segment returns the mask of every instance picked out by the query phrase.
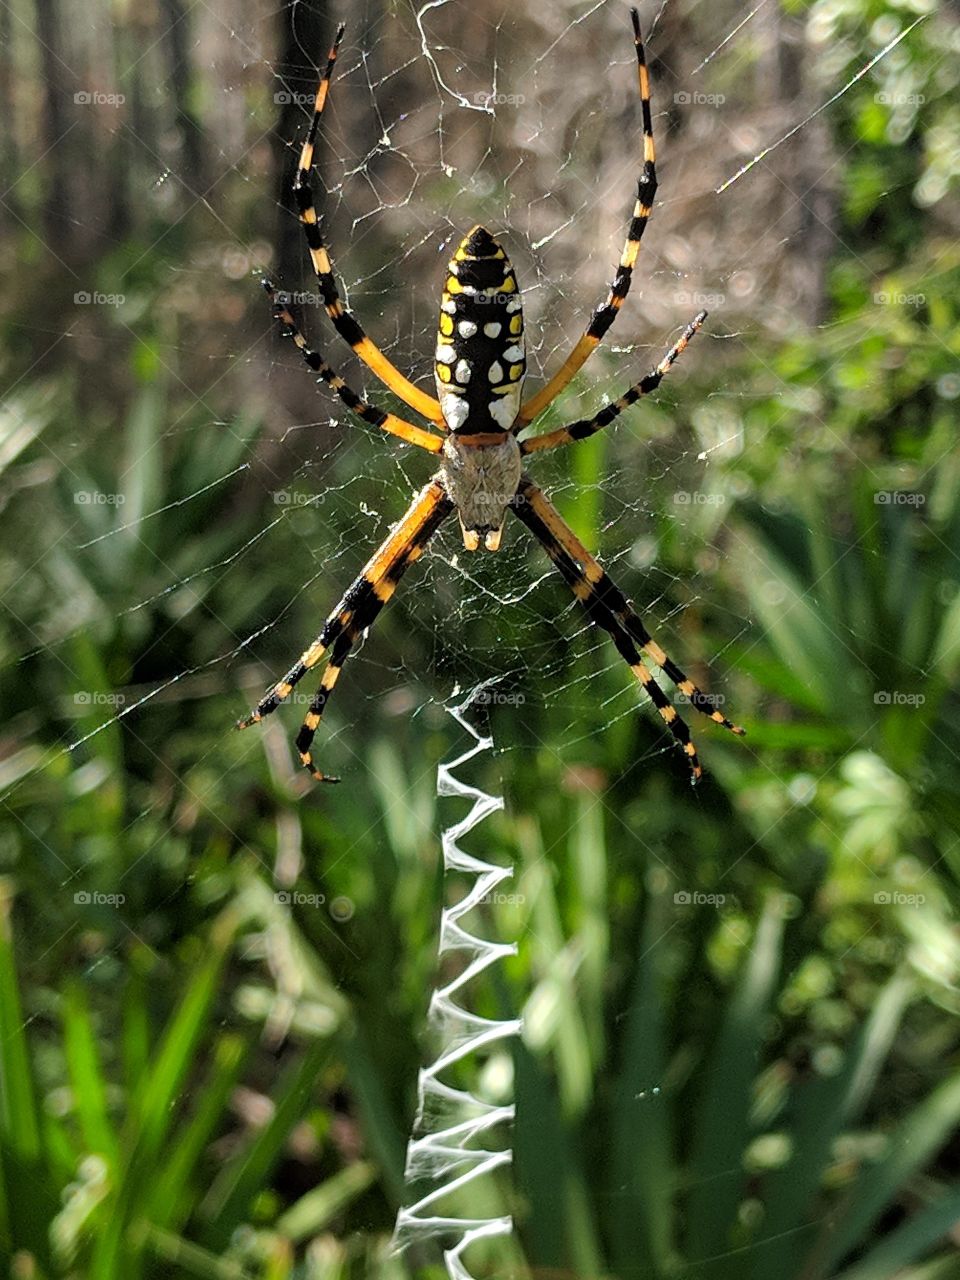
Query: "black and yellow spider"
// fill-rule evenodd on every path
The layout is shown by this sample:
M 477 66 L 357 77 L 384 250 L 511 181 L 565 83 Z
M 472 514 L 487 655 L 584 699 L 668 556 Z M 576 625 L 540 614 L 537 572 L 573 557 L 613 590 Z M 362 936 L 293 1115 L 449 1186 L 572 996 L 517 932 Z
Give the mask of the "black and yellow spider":
M 640 655 L 645 652 L 699 711 L 739 735 L 744 731 L 727 720 L 654 641 L 632 606 L 522 468 L 523 456 L 585 439 L 610 424 L 629 406 L 655 389 L 701 326 L 707 314 L 700 312 L 655 368 L 593 417 L 538 435 L 517 438 L 552 403 L 603 338 L 626 298 L 657 186 L 648 76 L 637 11 L 632 10 L 643 127 L 643 164 L 625 246 L 609 293 L 561 368 L 533 398 L 520 401 L 526 366 L 521 298 L 513 268 L 502 247 L 483 226 L 475 226 L 462 241 L 449 265 L 441 302 L 435 360 L 437 400 L 407 380 L 369 338 L 339 296 L 311 193 L 310 177 L 318 131 L 344 27 L 338 29 L 319 88 L 294 187 L 301 220 L 326 311 L 338 333 L 389 389 L 437 429 L 430 431 L 364 402 L 307 342 L 273 284 L 264 282 L 276 315 L 310 367 L 362 419 L 440 457 L 440 467 L 356 579 L 300 659 L 238 726 L 244 728 L 274 711 L 329 650 L 330 658 L 295 743 L 303 763 L 319 781 L 338 781 L 315 767 L 312 743 L 339 674 L 357 639 L 372 625 L 409 565 L 419 558 L 443 520 L 456 509 L 466 550 L 498 551 L 508 508 L 532 531 L 593 622 L 607 631 L 687 756 L 696 782 L 702 770 L 687 728 Z

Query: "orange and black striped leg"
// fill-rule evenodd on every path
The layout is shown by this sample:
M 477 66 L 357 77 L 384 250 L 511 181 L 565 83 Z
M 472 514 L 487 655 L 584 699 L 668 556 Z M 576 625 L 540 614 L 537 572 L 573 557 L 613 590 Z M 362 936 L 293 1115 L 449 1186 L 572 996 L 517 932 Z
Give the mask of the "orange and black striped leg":
M 290 337 L 299 350 L 307 366 L 332 388 L 348 408 L 363 420 L 431 452 L 439 452 L 443 445 L 443 438 L 394 415 L 378 409 L 365 401 L 353 391 L 319 353 L 311 349 L 285 302 L 269 280 L 263 280 L 263 287 L 272 301 L 274 318 L 281 323 L 284 336 Z
M 539 488 L 523 476 L 514 511 L 540 541 L 592 621 L 610 633 L 618 650 L 627 661 L 689 759 L 695 781 L 702 773 L 688 729 L 643 662 L 637 645 L 664 671 L 697 710 L 740 736 L 744 732 L 716 710 L 710 698 L 693 683 L 652 639 L 635 611 L 599 563 L 586 549 Z
M 293 189 L 317 280 L 326 311 L 338 333 L 386 386 L 417 412 L 432 422 L 442 425 L 443 419 L 438 401 L 418 388 L 403 375 L 368 337 L 352 312 L 345 308 L 338 291 L 328 252 L 322 236 L 311 187 L 311 173 L 321 117 L 327 100 L 330 84 L 344 27 L 341 23 L 329 53 L 327 64 L 316 95 L 313 117 L 302 149 Z
M 707 313 L 702 310 L 686 328 L 682 336 L 651 372 L 632 386 L 615 401 L 608 404 L 591 419 L 576 422 L 550 432 L 528 438 L 520 443 L 521 454 L 527 454 L 557 447 L 588 438 L 611 423 L 627 408 L 644 396 L 654 391 L 705 321 Z
M 296 741 L 302 762 L 318 780 L 337 781 L 322 774 L 313 764 L 311 746 L 325 707 L 343 665 L 359 635 L 372 625 L 383 606 L 391 597 L 403 573 L 422 553 L 433 534 L 453 507 L 439 480 L 432 480 L 418 495 L 409 509 L 368 563 L 327 619 L 321 632 L 286 675 L 265 695 L 249 715 L 238 722 L 238 728 L 245 728 L 273 712 L 291 693 L 300 680 L 331 650 L 330 659 Z
M 629 291 L 642 237 L 652 210 L 657 188 L 649 77 L 637 10 L 631 9 L 637 60 L 643 131 L 643 163 L 638 185 L 638 191 L 624 249 L 606 301 L 596 310 L 586 330 L 562 366 L 539 392 L 522 405 L 515 430 L 519 430 L 542 413 L 570 381 L 602 339 L 612 324 Z
M 622 627 L 640 644 L 644 651 L 690 701 L 694 708 L 741 737 L 746 732 L 715 709 L 715 700 L 697 687 L 652 638 L 633 605 L 616 586 L 599 562 L 580 541 L 539 489 L 526 476 L 521 479 L 521 495 L 529 494 L 527 500 L 539 514 L 551 534 L 562 547 L 571 561 L 579 567 L 580 576 L 614 616 Z

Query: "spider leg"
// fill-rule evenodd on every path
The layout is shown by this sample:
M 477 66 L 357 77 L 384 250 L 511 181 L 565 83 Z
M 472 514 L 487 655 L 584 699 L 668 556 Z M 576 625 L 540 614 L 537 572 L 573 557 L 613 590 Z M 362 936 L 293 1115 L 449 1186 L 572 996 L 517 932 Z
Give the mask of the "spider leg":
M 587 328 L 561 367 L 541 390 L 521 406 L 515 430 L 519 429 L 541 414 L 570 381 L 599 343 L 612 324 L 629 291 L 642 237 L 651 213 L 657 187 L 655 164 L 655 147 L 652 126 L 649 77 L 637 11 L 634 7 L 631 11 L 637 59 L 643 130 L 643 163 L 638 185 L 638 192 L 620 261 L 606 301 L 596 310 Z
M 433 479 L 416 497 L 408 510 L 372 557 L 327 619 L 320 633 L 285 676 L 264 696 L 248 716 L 238 722 L 238 728 L 245 728 L 273 712 L 290 694 L 306 673 L 318 664 L 327 651 L 331 650 L 330 659 L 296 740 L 302 762 L 319 781 L 338 781 L 319 771 L 312 762 L 311 746 L 325 708 L 345 661 L 360 634 L 373 624 L 385 603 L 391 598 L 403 573 L 422 553 L 433 534 L 453 507 L 439 480 Z
M 265 279 L 262 284 L 273 304 L 274 318 L 280 322 L 284 336 L 290 337 L 300 352 L 307 366 L 332 388 L 346 406 L 360 418 L 430 452 L 439 452 L 443 446 L 443 438 L 392 414 L 378 409 L 365 401 L 353 391 L 319 353 L 311 349 L 290 311 L 271 282 Z
M 540 435 L 530 437 L 520 442 L 521 453 L 525 454 L 550 449 L 588 438 L 611 423 L 628 407 L 657 388 L 664 377 L 701 327 L 707 316 L 707 312 L 700 312 L 686 328 L 680 339 L 664 356 L 655 368 L 633 385 L 616 400 L 608 404 L 589 420 L 582 420 Z
M 539 488 L 524 475 L 521 480 L 514 512 L 538 539 L 586 612 L 591 621 L 609 632 L 618 650 L 627 662 L 688 758 L 695 782 L 702 775 L 702 769 L 687 727 L 643 661 L 637 645 L 652 659 L 690 700 L 695 708 L 740 736 L 744 732 L 715 709 L 710 699 L 689 679 L 652 638 L 638 615 L 599 563 L 586 549 Z
M 343 23 L 338 28 L 316 96 L 313 116 L 301 153 L 293 189 L 316 277 L 326 311 L 335 328 L 357 355 L 380 379 L 383 383 L 413 409 L 431 421 L 441 425 L 443 421 L 438 401 L 418 388 L 401 373 L 367 335 L 353 313 L 345 307 L 339 295 L 328 252 L 322 236 L 311 187 L 311 174 L 320 121 L 327 99 L 331 80 L 344 28 Z

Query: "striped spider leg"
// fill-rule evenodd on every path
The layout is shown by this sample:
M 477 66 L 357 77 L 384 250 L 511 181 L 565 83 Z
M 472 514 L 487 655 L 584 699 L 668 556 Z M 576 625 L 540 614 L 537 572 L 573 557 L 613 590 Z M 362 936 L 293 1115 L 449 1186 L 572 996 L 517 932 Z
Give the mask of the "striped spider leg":
M 274 318 L 280 323 L 283 335 L 292 339 L 300 352 L 306 365 L 330 386 L 348 408 L 363 420 L 430 452 L 439 452 L 443 445 L 443 438 L 392 414 L 380 410 L 363 400 L 316 351 L 311 349 L 282 297 L 268 279 L 261 282 L 272 303 Z
M 640 617 L 597 560 L 583 545 L 539 488 L 524 474 L 513 507 L 514 513 L 538 539 L 592 622 L 609 632 L 617 649 L 645 690 L 672 734 L 688 757 L 694 783 L 702 776 L 702 768 L 687 726 L 644 662 L 640 650 L 647 654 L 689 700 L 694 708 L 737 735 L 743 735 L 744 730 L 727 719 L 651 637 Z
M 629 291 L 642 237 L 652 210 L 657 187 L 655 163 L 656 156 L 652 125 L 650 83 L 637 9 L 631 8 L 636 53 L 643 128 L 643 163 L 634 207 L 623 252 L 606 301 L 596 310 L 587 328 L 561 367 L 541 390 L 523 404 L 520 410 L 517 429 L 531 422 L 543 412 L 566 386 L 598 345 L 614 321 Z
M 588 438 L 611 423 L 627 408 L 644 396 L 655 390 L 702 326 L 707 316 L 707 311 L 701 311 L 685 329 L 679 340 L 668 351 L 654 369 L 630 387 L 616 400 L 607 404 L 591 419 L 578 421 L 549 432 L 527 438 L 519 443 L 522 455 L 541 451 L 576 442 Z
M 326 312 L 337 331 L 357 355 L 377 376 L 381 382 L 418 413 L 443 428 L 443 419 L 438 401 L 410 382 L 369 338 L 352 312 L 344 306 L 339 294 L 330 259 L 322 234 L 311 188 L 311 175 L 320 122 L 328 96 L 331 79 L 345 28 L 342 23 L 338 29 L 317 91 L 312 119 L 301 153 L 293 189 L 316 277 Z
M 296 739 L 296 746 L 302 763 L 316 780 L 333 783 L 340 779 L 324 774 L 313 762 L 312 745 L 325 709 L 344 664 L 359 636 L 373 624 L 409 566 L 421 556 L 427 544 L 453 506 L 436 477 L 418 494 L 407 511 L 363 569 L 328 618 L 319 634 L 296 663 L 237 726 L 242 729 L 260 721 L 286 700 L 303 677 L 330 651 L 330 658 Z

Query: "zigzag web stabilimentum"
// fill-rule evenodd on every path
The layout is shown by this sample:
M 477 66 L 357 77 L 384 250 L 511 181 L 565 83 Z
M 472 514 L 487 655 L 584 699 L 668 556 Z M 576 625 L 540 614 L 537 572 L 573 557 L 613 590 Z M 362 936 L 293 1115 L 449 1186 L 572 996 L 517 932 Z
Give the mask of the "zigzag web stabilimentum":
M 463 1208 L 476 1203 L 473 1185 L 511 1163 L 509 1127 L 514 1120 L 514 1105 L 501 1094 L 495 1101 L 479 1096 L 477 1084 L 462 1088 L 448 1082 L 452 1070 L 466 1067 L 478 1081 L 491 1051 L 502 1050 L 502 1042 L 521 1033 L 521 1019 L 489 1017 L 469 1010 L 471 984 L 494 964 L 517 953 L 516 942 L 498 942 L 475 932 L 467 920 L 476 919 L 514 870 L 465 850 L 460 843 L 503 805 L 503 800 L 464 780 L 468 765 L 491 752 L 492 738 L 480 734 L 471 721 L 486 690 L 482 686 L 448 711 L 473 740 L 472 746 L 438 769 L 438 795 L 470 803 L 469 813 L 442 831 L 444 874 L 464 887 L 458 898 L 442 910 L 439 934 L 439 959 L 455 957 L 459 971 L 434 991 L 429 1005 L 428 1026 L 436 1054 L 419 1075 L 418 1108 L 404 1170 L 411 1201 L 398 1213 L 394 1239 L 398 1251 L 427 1240 L 442 1243 L 448 1274 L 458 1280 L 469 1280 L 463 1254 L 476 1242 L 510 1234 L 513 1225 L 508 1215 L 483 1216 Z

